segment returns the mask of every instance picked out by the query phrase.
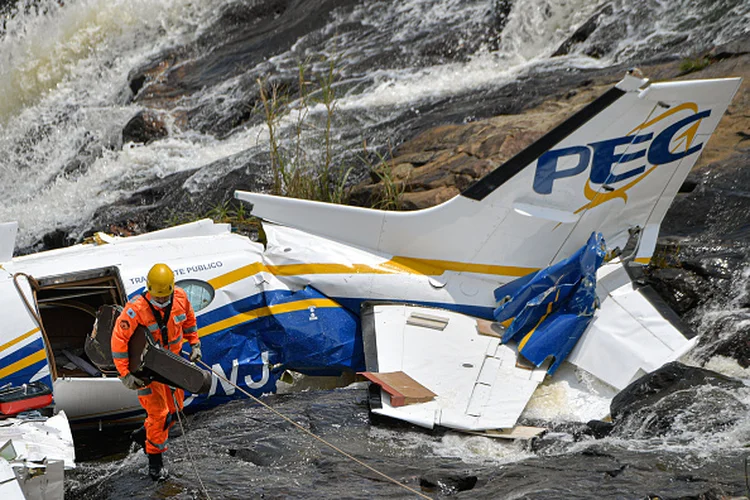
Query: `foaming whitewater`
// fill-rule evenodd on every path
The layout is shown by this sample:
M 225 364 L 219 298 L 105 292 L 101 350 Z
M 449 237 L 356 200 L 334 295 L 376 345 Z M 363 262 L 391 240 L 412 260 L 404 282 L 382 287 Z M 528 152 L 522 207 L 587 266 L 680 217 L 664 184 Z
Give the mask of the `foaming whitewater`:
M 732 279 L 727 301 L 711 301 L 695 313 L 694 329 L 699 332 L 707 332 L 712 340 L 696 348 L 691 356 L 697 364 L 703 359 L 709 361 L 708 368 L 729 376 L 750 380 L 750 369 L 739 366 L 736 361 L 728 359 L 722 356 L 714 356 L 717 345 L 734 338 L 744 338 L 750 329 L 750 311 L 747 306 L 750 296 L 750 288 L 748 284 L 750 277 L 750 264 Z
M 504 53 L 506 57 L 515 58 L 520 61 L 527 61 L 549 56 L 556 50 L 560 43 L 572 33 L 571 28 L 575 28 L 586 21 L 604 2 L 553 0 L 518 0 L 509 15 L 507 24 L 503 31 L 500 51 Z
M 156 53 L 159 49 L 184 40 L 184 34 L 189 36 L 199 30 L 200 20 L 213 7 L 209 1 L 201 2 L 203 6 L 176 1 L 153 1 L 143 0 L 121 1 L 85 0 L 61 3 L 55 0 L 47 0 L 17 6 L 18 11 L 7 20 L 0 44 L 0 95 L 5 96 L 0 105 L 0 118 L 3 123 L 20 111 L 37 103 L 46 95 L 62 91 L 68 98 L 68 105 L 99 102 L 108 104 L 120 89 L 114 75 L 124 78 L 133 65 L 145 54 Z

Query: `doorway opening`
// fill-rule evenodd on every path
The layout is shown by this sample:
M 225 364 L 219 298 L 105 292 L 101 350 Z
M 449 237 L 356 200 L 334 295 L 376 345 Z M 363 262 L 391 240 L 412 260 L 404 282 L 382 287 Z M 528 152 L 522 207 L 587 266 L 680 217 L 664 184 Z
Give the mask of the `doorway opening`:
M 124 305 L 127 297 L 117 267 L 100 268 L 37 279 L 35 294 L 42 324 L 48 340 L 49 359 L 54 365 L 51 372 L 64 377 L 96 377 L 102 374 L 90 360 L 84 350 L 86 339 L 93 332 L 97 310 L 104 305 Z

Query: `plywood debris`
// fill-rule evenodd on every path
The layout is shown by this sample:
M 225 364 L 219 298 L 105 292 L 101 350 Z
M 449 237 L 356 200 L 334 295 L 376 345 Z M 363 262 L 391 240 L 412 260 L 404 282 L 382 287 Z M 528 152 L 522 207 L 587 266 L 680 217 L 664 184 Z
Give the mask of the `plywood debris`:
M 405 373 L 401 371 L 384 373 L 368 372 L 361 372 L 367 379 L 379 386 L 390 395 L 390 404 L 394 407 L 398 407 L 410 404 L 428 402 L 435 398 L 436 394 L 425 387 Z
M 477 330 L 479 334 L 493 337 L 501 339 L 505 330 L 501 323 L 481 319 L 477 319 Z

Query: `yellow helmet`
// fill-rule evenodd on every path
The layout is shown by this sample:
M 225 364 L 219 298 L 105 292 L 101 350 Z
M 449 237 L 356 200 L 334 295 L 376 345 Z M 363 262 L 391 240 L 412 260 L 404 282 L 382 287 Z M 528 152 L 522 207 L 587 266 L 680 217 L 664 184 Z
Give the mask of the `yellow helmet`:
M 166 264 L 158 263 L 153 266 L 149 271 L 147 277 L 147 289 L 152 297 L 166 297 L 172 295 L 174 288 L 174 273 Z

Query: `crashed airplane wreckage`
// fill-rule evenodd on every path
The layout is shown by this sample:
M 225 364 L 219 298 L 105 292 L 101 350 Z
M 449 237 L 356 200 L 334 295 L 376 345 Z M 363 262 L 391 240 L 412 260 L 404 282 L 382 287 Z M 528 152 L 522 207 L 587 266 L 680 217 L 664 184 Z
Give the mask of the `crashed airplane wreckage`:
M 235 197 L 254 206 L 252 213 L 264 220 L 265 245 L 230 232 L 230 226 L 206 220 L 128 238 L 97 234 L 93 242 L 11 259 L 16 224 L 0 224 L 0 304 L 6 316 L 0 343 L 0 384 L 40 381 L 53 388 L 55 408 L 64 410 L 73 425 L 100 425 L 101 421 L 130 422 L 143 418 L 135 393 L 126 389 L 107 365 L 93 366 L 94 322 L 102 306 L 121 306 L 144 290 L 146 274 L 156 258 L 170 265 L 196 312 L 204 360 L 215 372 L 255 394 L 271 393 L 285 370 L 320 376 L 355 370 L 377 382 L 382 398 L 372 411 L 427 427 L 437 425 L 471 431 L 512 428 L 543 380 L 585 372 L 615 393 L 633 380 L 684 354 L 696 342 L 674 325 L 675 315 L 657 303 L 631 276 L 651 259 L 664 215 L 740 85 L 740 78 L 653 83 L 629 73 L 617 85 L 456 197 L 440 205 L 415 212 L 388 212 L 237 191 Z M 186 398 L 187 409 L 207 408 L 240 396 L 233 385 L 213 375 L 204 392 Z

